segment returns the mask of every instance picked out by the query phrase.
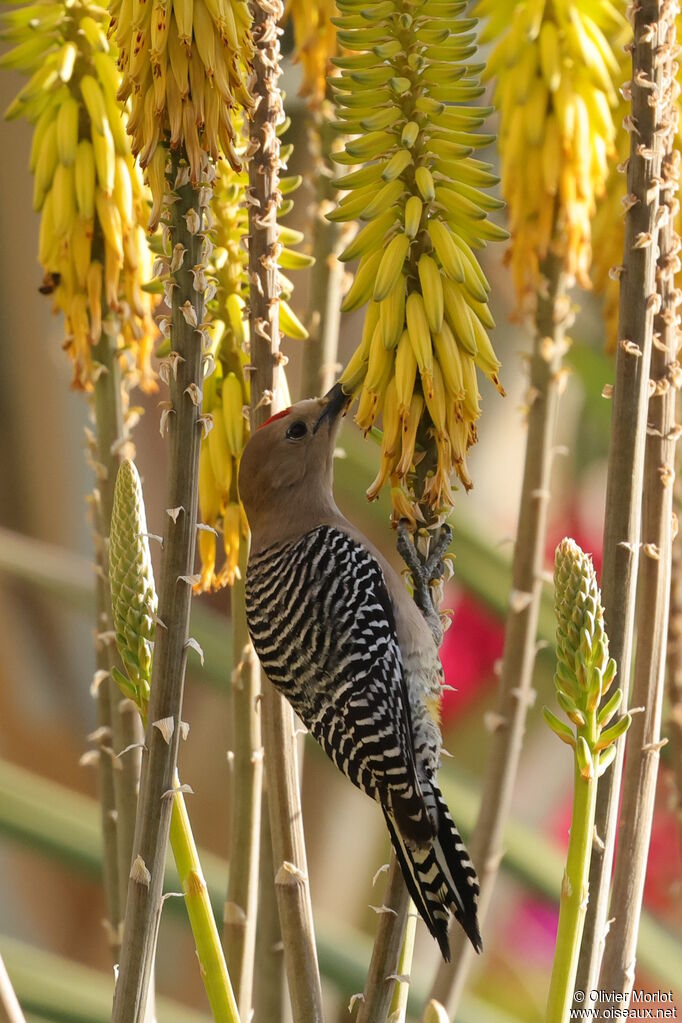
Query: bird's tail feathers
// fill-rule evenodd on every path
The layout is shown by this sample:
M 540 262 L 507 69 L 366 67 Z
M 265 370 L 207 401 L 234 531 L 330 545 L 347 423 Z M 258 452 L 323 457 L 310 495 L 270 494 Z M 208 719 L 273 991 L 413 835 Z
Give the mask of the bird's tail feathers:
M 449 910 L 455 915 L 477 952 L 481 951 L 482 945 L 477 919 L 477 903 L 479 888 L 474 868 L 440 791 L 435 784 L 433 788 L 438 812 L 438 832 L 430 845 L 421 849 L 410 848 L 401 836 L 395 823 L 385 811 L 386 821 L 408 890 L 429 931 L 438 943 L 444 959 L 450 961 L 448 937 Z

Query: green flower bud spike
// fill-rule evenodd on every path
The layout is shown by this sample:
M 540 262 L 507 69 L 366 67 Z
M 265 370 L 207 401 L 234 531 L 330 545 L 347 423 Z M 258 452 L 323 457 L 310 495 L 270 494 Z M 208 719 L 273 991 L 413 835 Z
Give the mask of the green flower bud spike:
M 117 646 L 127 674 L 114 669 L 114 677 L 123 692 L 135 702 L 143 718 L 146 719 L 150 687 L 157 601 L 149 546 L 142 488 L 138 472 L 132 460 L 123 460 L 116 479 L 110 538 L 109 565 L 113 619 Z
M 629 727 L 630 717 L 626 714 L 608 728 L 621 703 L 621 689 L 606 697 L 616 675 L 616 664 L 608 654 L 608 638 L 605 634 L 601 598 L 592 561 L 573 540 L 566 538 L 556 549 L 554 581 L 555 585 L 556 644 L 557 666 L 554 679 L 559 706 L 573 727 L 563 721 L 547 708 L 542 710 L 549 726 L 574 752 L 574 799 L 568 854 L 561 892 L 559 924 L 546 1018 L 547 1023 L 564 1023 L 569 1020 L 585 914 L 589 895 L 588 884 L 598 780 L 612 761 L 615 751 L 614 743 Z
M 157 600 L 150 554 L 142 487 L 138 472 L 132 460 L 123 460 L 116 478 L 110 538 L 109 561 L 113 618 L 117 646 L 127 674 L 114 669 L 113 675 L 124 694 L 135 702 L 146 728 L 152 666 Z M 170 841 L 195 942 L 200 971 L 214 1019 L 218 1023 L 239 1023 L 237 1009 L 214 916 L 191 828 L 180 781 L 176 771 L 173 783 L 173 805 L 170 830 Z M 172 734 L 173 719 L 153 723 L 163 733 Z

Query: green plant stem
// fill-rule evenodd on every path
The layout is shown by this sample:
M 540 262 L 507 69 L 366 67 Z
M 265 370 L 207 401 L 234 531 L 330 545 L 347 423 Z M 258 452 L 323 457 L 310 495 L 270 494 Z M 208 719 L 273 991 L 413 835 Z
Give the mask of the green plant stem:
M 410 971 L 411 973 L 418 915 L 413 904 L 407 918 L 397 973 L 399 979 L 397 980 L 391 1004 L 389 1017 L 390 1023 L 405 1023 L 410 987 Z
M 316 198 L 314 206 L 313 243 L 314 264 L 311 271 L 311 284 L 309 326 L 310 337 L 305 341 L 302 380 L 302 396 L 308 397 L 327 393 L 333 384 L 337 373 L 338 347 L 344 267 L 337 257 L 345 245 L 349 229 L 348 225 L 329 221 L 325 217 L 337 193 L 331 184 L 333 173 L 329 160 L 332 143 L 338 136 L 331 125 L 334 110 L 324 101 L 320 108 L 312 113 L 308 131 L 308 150 L 313 166 L 312 180 L 316 190 Z
M 627 739 L 620 827 L 611 898 L 611 923 L 607 934 L 600 983 L 606 991 L 630 995 L 634 983 L 637 939 L 654 811 L 661 742 L 661 723 L 664 692 L 673 531 L 673 490 L 677 429 L 675 421 L 677 389 L 681 378 L 677 359 L 679 322 L 677 310 L 680 300 L 675 280 L 680 242 L 674 224 L 677 202 L 679 153 L 674 150 L 678 120 L 677 98 L 671 96 L 660 121 L 667 126 L 660 190 L 661 206 L 669 214 L 660 227 L 657 278 L 661 307 L 654 324 L 656 334 L 651 359 L 651 373 L 654 389 L 649 401 L 644 473 L 644 496 L 642 518 L 642 552 L 637 613 L 637 648 L 631 702 L 643 712 L 634 715 Z M 664 62 L 666 89 L 670 94 L 674 76 L 672 66 L 676 52 L 673 20 L 673 39 L 658 51 L 657 62 Z
M 97 729 L 96 733 L 98 749 L 98 786 L 103 844 L 102 875 L 107 911 L 105 926 L 114 964 L 119 961 L 122 918 L 122 912 L 119 882 L 119 861 L 117 816 L 114 780 L 110 687 L 115 684 L 110 677 L 110 649 L 106 643 L 96 640 Z M 99 621 L 106 614 L 108 585 L 100 558 L 96 555 L 98 568 L 96 587 L 97 614 Z
M 592 845 L 597 789 L 596 777 L 593 771 L 589 778 L 583 778 L 576 762 L 575 769 L 574 796 L 569 845 L 566 866 L 561 888 L 559 920 L 546 1016 L 547 1023 L 567 1023 L 570 1017 L 580 945 L 587 903 L 589 868 Z
M 98 880 L 101 873 L 102 841 L 96 801 L 0 759 L 0 836 L 21 844 L 90 879 Z M 504 868 L 512 878 L 543 899 L 553 900 L 560 885 L 564 861 L 563 851 L 537 831 L 513 820 L 508 823 L 505 837 L 507 852 Z M 363 987 L 372 943 L 365 933 L 320 915 L 318 938 L 321 970 L 330 982 L 349 995 Z M 638 954 L 643 968 L 662 987 L 678 983 L 682 944 L 647 912 L 642 913 Z M 471 833 L 481 795 L 474 779 L 444 769 L 439 775 L 443 794 L 465 836 Z M 200 852 L 215 916 L 219 916 L 223 904 L 228 864 L 204 848 Z M 171 858 L 166 869 L 166 890 L 178 891 L 179 879 Z M 275 903 L 270 869 L 270 890 L 261 882 L 260 891 L 262 906 L 271 909 Z M 423 1005 L 427 992 L 416 977 L 411 985 L 412 997 L 416 1006 Z M 170 899 L 166 905 L 167 912 L 176 919 L 186 916 L 181 899 Z M 262 908 L 259 914 L 257 965 L 262 968 L 261 923 L 265 915 Z M 311 739 L 308 754 L 321 760 L 326 756 Z M 259 1023 L 282 1019 L 282 1012 L 260 1018 Z M 281 950 L 277 933 L 269 948 L 276 949 L 281 964 Z M 262 988 L 260 977 L 255 989 L 257 1012 Z M 263 863 L 269 845 L 263 843 Z
M 195 289 L 192 269 L 202 265 L 202 237 L 200 230 L 192 231 L 191 210 L 201 219 L 198 191 L 190 183 L 176 188 L 170 208 L 170 246 L 180 245 L 185 252 L 181 267 L 174 274 L 171 326 L 171 350 L 178 354 L 170 377 L 169 470 L 161 577 L 153 670 L 133 862 L 129 884 L 119 972 L 114 998 L 113 1023 L 142 1023 L 152 972 L 156 936 L 160 921 L 164 867 L 171 821 L 172 799 L 180 734 L 196 535 L 199 449 L 201 437 L 202 333 L 195 327 L 204 320 L 204 293 Z M 172 154 L 170 187 L 174 189 L 184 150 Z M 159 724 L 169 721 L 173 729 L 166 739 Z M 239 1016 L 232 996 L 229 1019 L 236 1020 Z
M 132 854 L 140 779 L 141 751 L 144 735 L 137 709 L 129 700 L 124 699 L 110 672 L 114 667 L 121 668 L 112 632 L 111 600 L 108 579 L 108 546 L 116 476 L 122 455 L 131 453 L 132 443 L 127 434 L 124 412 L 125 401 L 117 344 L 116 326 L 104 315 L 101 339 L 93 350 L 93 358 L 98 365 L 99 372 L 94 384 L 94 397 L 97 490 L 96 517 L 100 533 L 98 559 L 104 585 L 98 592 L 99 633 L 98 638 L 98 664 L 110 674 L 98 685 L 98 699 L 109 699 L 111 736 L 109 750 L 115 799 L 119 911 L 117 919 L 123 922 Z M 115 932 L 117 953 L 120 943 L 120 925 Z
M 260 872 L 258 896 L 258 915 L 256 941 L 256 957 L 257 977 L 254 989 L 254 1023 L 269 1023 L 283 1019 L 284 1003 L 284 965 L 280 923 L 274 884 L 274 864 L 269 812 L 267 784 L 263 784 L 262 796 L 260 847 Z
M 248 635 L 244 599 L 244 583 L 249 546 L 245 542 L 240 547 L 240 577 L 231 589 L 233 641 L 235 664 L 232 675 L 231 697 L 232 705 L 232 769 L 229 859 L 230 871 L 224 918 L 223 939 L 230 975 L 233 979 L 240 1017 L 248 1021 L 251 1012 L 257 923 L 260 843 L 261 795 L 263 758 L 260 717 L 258 706 L 260 694 L 260 671 L 258 661 Z
M 656 58 L 658 44 L 663 42 L 669 23 L 661 22 L 668 5 L 662 0 L 642 0 L 631 8 L 634 25 L 631 146 L 627 172 L 627 192 L 632 198 L 625 215 L 625 243 L 621 281 L 618 332 L 606 498 L 603 555 L 602 594 L 610 651 L 617 664 L 621 688 L 625 695 L 620 714 L 625 713 L 630 679 L 634 615 L 640 543 L 643 470 L 654 310 L 656 253 L 660 208 L 657 182 L 661 172 L 662 142 L 656 108 L 650 105 L 651 85 L 660 90 L 663 84 L 663 68 Z M 591 862 L 588 906 L 576 986 L 587 993 L 596 987 L 605 939 L 624 750 L 623 738 L 618 741 L 616 758 L 599 785 L 595 823 L 597 837 Z
M 194 938 L 202 978 L 215 1023 L 232 1023 L 238 1018 L 233 994 L 217 927 L 182 793 L 178 791 L 173 798 L 170 831 L 170 841 Z M 176 788 L 180 787 L 176 774 Z
M 412 904 L 397 860 L 392 852 L 383 904 L 362 1000 L 359 1006 L 356 1023 L 385 1023 L 390 1009 L 395 990 L 408 915 Z
M 279 143 L 275 130 L 283 118 L 282 98 L 278 87 L 280 51 L 277 26 L 283 11 L 281 0 L 252 0 L 254 53 L 252 89 L 256 103 L 250 124 L 251 160 L 249 166 L 249 241 L 251 372 L 251 427 L 254 431 L 270 414 L 282 358 L 279 349 L 279 287 L 276 253 L 278 234 L 276 211 L 279 195 Z M 263 688 L 261 708 L 275 885 L 284 949 L 284 959 L 292 1010 L 296 1023 L 320 1023 L 324 1016 L 310 895 L 300 797 L 293 710 L 269 682 Z
M 540 268 L 546 284 L 538 294 L 535 318 L 535 333 L 530 365 L 527 442 L 519 513 L 512 568 L 512 589 L 508 604 L 504 649 L 493 732 L 486 762 L 483 799 L 469 848 L 480 881 L 479 918 L 483 925 L 504 851 L 504 830 L 511 808 L 529 708 L 533 701 L 533 679 L 538 641 L 538 625 L 542 596 L 553 449 L 561 388 L 561 366 L 566 347 L 565 335 L 569 310 L 562 259 L 550 253 Z M 455 922 L 450 931 L 451 964 L 440 962 L 430 997 L 442 1003 L 451 1013 L 455 1014 L 473 959 L 473 950 L 463 930 Z

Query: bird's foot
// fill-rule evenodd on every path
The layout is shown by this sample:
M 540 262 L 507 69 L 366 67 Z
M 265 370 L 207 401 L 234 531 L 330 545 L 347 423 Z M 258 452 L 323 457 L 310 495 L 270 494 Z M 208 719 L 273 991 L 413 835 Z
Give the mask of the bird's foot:
M 426 559 L 422 558 L 413 540 L 405 523 L 401 522 L 398 526 L 397 549 L 412 575 L 415 601 L 431 629 L 438 646 L 442 638 L 442 627 L 438 610 L 434 603 L 431 584 L 441 578 L 444 573 L 443 556 L 452 539 L 452 530 L 446 525 L 441 526 L 438 536 L 433 547 Z

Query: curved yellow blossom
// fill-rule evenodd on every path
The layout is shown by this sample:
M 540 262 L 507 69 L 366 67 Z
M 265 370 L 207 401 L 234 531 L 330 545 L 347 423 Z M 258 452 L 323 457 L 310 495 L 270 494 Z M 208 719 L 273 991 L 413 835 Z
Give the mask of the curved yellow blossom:
M 41 213 L 39 260 L 46 274 L 40 291 L 53 295 L 55 309 L 64 312 L 66 324 L 66 348 L 74 364 L 74 387 L 90 389 L 93 375 L 92 346 L 100 340 L 104 315 L 115 314 L 105 326 L 118 332 L 121 350 L 131 356 L 143 388 L 155 389 L 149 360 L 156 329 L 151 318 L 151 299 L 141 289 L 151 275 L 151 261 L 144 228 L 148 210 L 146 193 L 132 157 L 123 114 L 115 98 L 120 81 L 113 53 L 106 38 L 106 12 L 79 0 L 64 5 L 43 0 L 6 13 L 4 36 L 18 44 L 0 59 L 0 66 L 17 69 L 32 76 L 7 111 L 7 117 L 24 116 L 35 126 L 29 166 L 34 176 L 34 208 Z

